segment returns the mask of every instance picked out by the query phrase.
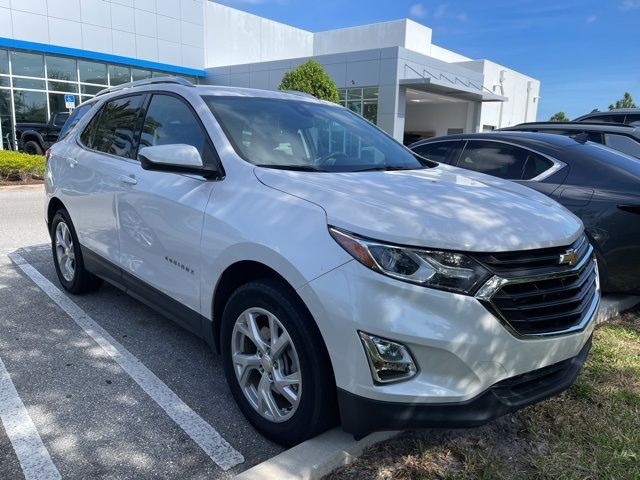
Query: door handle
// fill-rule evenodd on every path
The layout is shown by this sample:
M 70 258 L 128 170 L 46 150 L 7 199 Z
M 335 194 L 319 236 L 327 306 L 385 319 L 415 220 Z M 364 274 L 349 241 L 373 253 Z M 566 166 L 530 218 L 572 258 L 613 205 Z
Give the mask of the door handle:
M 133 176 L 127 176 L 123 175 L 121 176 L 120 177 L 120 182 L 129 185 L 136 185 L 137 183 L 137 179 Z

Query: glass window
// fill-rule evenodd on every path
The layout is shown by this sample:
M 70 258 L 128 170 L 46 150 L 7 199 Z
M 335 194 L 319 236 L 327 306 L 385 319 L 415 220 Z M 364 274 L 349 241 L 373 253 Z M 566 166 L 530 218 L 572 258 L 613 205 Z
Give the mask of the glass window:
M 47 70 L 47 76 L 49 79 L 70 81 L 76 81 L 77 83 L 78 77 L 77 68 L 75 59 L 67 58 L 64 57 L 46 56 Z
M 523 172 L 527 159 L 528 151 L 511 145 L 487 141 L 469 141 L 459 161 L 457 166 L 467 169 L 499 177 L 505 179 L 523 179 Z
M 0 74 L 9 74 L 8 52 L 5 50 L 1 50 L 0 48 Z
M 10 77 L 8 76 L 0 76 L 0 87 L 10 87 Z
M 553 166 L 553 162 L 546 158 L 533 152 L 528 152 L 528 154 L 525 166 L 522 177 L 523 180 L 530 180 L 540 175 L 549 169 Z
M 91 99 L 95 97 L 91 95 L 82 95 L 81 98 L 81 103 L 83 103 L 90 100 Z
M 0 136 L 0 143 L 4 149 L 13 149 L 13 138 L 14 132 L 12 116 L 12 111 L 11 94 L 10 90 L 4 90 L 0 89 L 0 129 L 2 133 Z
M 27 122 L 46 123 L 47 120 L 46 92 L 41 92 L 14 90 L 14 101 L 16 122 Z
M 351 88 L 353 89 L 348 89 L 347 94 L 348 101 L 349 100 L 358 100 L 362 99 L 363 92 L 363 88 Z
M 44 78 L 44 57 L 41 55 L 31 53 L 11 51 L 12 73 L 13 75 L 17 75 Z
M 142 69 L 132 68 L 132 80 L 134 81 L 146 79 L 151 77 L 152 76 L 151 71 Z
M 373 124 L 377 124 L 377 116 L 378 104 L 377 100 L 372 101 L 363 101 L 363 109 L 362 116 Z
M 103 85 L 107 85 L 107 69 L 106 64 L 81 60 L 79 60 L 78 65 L 81 82 L 98 84 Z
M 452 135 L 465 133 L 464 132 L 462 128 L 448 128 L 447 131 L 447 135 Z
M 632 138 L 623 135 L 611 134 L 605 134 L 606 144 L 609 147 L 635 157 L 640 158 L 640 143 Z
M 74 130 L 78 123 L 91 108 L 94 104 L 84 104 L 74 109 L 71 115 L 67 120 L 64 125 L 59 135 L 59 139 L 63 139 L 65 137 Z
M 238 154 L 251 163 L 276 168 L 327 171 L 349 171 L 415 169 L 431 166 L 382 133 L 361 117 L 339 107 L 296 100 L 215 96 L 204 96 L 205 100 L 222 126 Z
M 378 96 L 378 88 L 376 87 L 369 87 L 367 88 L 363 88 L 363 97 L 366 101 L 367 99 L 371 100 L 372 99 L 377 100 Z
M 111 86 L 115 86 L 130 82 L 131 80 L 131 71 L 129 67 L 114 65 L 109 65 L 109 80 Z
M 73 83 L 53 81 L 48 81 L 48 89 L 51 90 L 72 93 L 78 93 L 78 83 Z
M 459 142 L 436 142 L 432 143 L 428 143 L 412 147 L 412 150 L 422 157 L 441 163 L 450 163 L 452 151 L 461 143 Z
M 640 114 L 628 114 L 625 119 L 625 123 L 629 124 L 633 124 L 640 123 Z
M 94 95 L 107 88 L 103 86 L 81 85 L 81 93 L 85 94 Z
M 14 88 L 21 88 L 32 89 L 45 90 L 45 81 L 43 80 L 32 79 L 13 77 L 13 84 Z
M 136 120 L 138 116 L 142 102 L 143 95 L 136 95 L 115 99 L 108 102 L 102 110 L 96 129 L 92 144 L 93 149 L 110 154 L 128 158 L 133 158 L 133 147 L 134 141 Z
M 140 142 L 140 148 L 147 146 L 175 144 L 185 144 L 195 146 L 204 160 L 207 146 L 207 136 L 199 122 L 192 111 L 183 101 L 176 97 L 168 95 L 154 95 L 148 107 Z
M 68 110 L 65 103 L 64 94 L 54 93 L 49 93 L 49 108 L 52 115 L 57 112 L 67 112 Z M 78 105 L 79 101 L 79 97 L 75 95 L 75 105 Z

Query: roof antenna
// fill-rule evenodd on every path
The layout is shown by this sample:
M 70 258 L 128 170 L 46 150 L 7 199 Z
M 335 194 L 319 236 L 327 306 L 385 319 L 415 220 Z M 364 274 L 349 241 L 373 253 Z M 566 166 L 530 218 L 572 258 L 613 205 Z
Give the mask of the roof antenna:
M 571 137 L 574 139 L 574 140 L 582 144 L 584 144 L 589 140 L 588 133 L 586 132 L 582 132 L 578 134 Z

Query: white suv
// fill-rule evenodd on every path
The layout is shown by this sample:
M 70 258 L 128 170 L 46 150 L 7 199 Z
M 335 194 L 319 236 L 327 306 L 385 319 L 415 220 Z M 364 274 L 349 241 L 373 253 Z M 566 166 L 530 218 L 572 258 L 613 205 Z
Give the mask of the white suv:
M 596 262 L 579 220 L 547 197 L 513 183 L 443 165 L 416 156 L 367 121 L 344 108 L 301 94 L 194 85 L 177 79 L 165 78 L 127 84 L 104 92 L 75 110 L 59 140 L 47 153 L 46 218 L 51 233 L 53 257 L 60 282 L 71 294 L 94 290 L 105 279 L 185 326 L 221 352 L 230 389 L 245 416 L 266 436 L 288 446 L 319 433 L 340 419 L 344 429 L 358 437 L 380 429 L 478 425 L 570 387 L 585 359 L 600 298 Z

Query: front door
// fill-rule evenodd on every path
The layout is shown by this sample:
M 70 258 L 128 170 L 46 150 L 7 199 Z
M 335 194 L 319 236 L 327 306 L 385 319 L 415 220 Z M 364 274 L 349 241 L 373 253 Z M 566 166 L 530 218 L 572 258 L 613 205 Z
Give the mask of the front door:
M 215 182 L 193 175 L 143 170 L 136 160 L 129 163 L 129 175 L 132 181 L 118 196 L 117 211 L 119 228 L 120 254 L 119 263 L 124 273 L 143 281 L 147 285 L 196 312 L 200 312 L 200 289 L 201 261 L 200 242 L 204 219 L 204 213 Z M 194 111 L 184 99 L 174 94 L 152 94 L 149 99 L 140 139 L 140 147 L 173 144 L 188 144 L 197 147 L 205 163 L 212 150 L 208 137 Z M 171 309 L 171 302 L 165 308 Z

